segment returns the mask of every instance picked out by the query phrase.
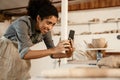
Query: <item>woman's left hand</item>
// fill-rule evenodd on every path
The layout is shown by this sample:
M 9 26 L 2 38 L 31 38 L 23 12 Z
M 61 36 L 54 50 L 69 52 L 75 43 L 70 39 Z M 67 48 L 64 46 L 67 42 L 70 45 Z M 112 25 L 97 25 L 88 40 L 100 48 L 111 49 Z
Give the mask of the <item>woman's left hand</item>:
M 66 57 L 68 58 L 72 56 L 75 49 L 74 47 L 74 43 L 72 39 L 70 39 L 70 41 L 71 47 L 67 47 L 70 49 L 67 51 L 66 52 Z
M 61 53 L 63 52 L 52 55 L 52 58 L 56 59 L 57 58 L 68 58 L 72 56 L 75 49 L 74 46 L 73 40 L 71 38 L 69 41 L 71 43 L 67 44 L 69 43 L 63 41 L 59 43 L 63 43 L 61 44 L 65 46 L 64 47 L 65 53 Z M 69 40 L 65 40 L 67 41 Z M 66 44 L 63 44 L 64 43 Z

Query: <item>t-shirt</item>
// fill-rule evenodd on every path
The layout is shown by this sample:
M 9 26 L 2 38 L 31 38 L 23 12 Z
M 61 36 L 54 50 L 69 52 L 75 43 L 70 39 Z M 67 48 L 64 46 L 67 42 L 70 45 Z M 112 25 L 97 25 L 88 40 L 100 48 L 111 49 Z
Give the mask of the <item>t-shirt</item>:
M 25 57 L 24 56 L 28 51 L 30 47 L 37 43 L 42 41 L 43 39 L 45 43 L 47 48 L 51 48 L 55 46 L 54 45 L 52 38 L 51 33 L 50 31 L 44 35 L 42 35 L 40 31 L 36 31 L 35 28 L 36 21 L 33 20 L 29 17 L 31 16 L 24 16 L 22 17 L 21 17 L 16 20 L 9 26 L 4 35 L 4 36 L 12 41 L 13 41 L 17 42 L 18 46 L 18 50 L 21 58 Z

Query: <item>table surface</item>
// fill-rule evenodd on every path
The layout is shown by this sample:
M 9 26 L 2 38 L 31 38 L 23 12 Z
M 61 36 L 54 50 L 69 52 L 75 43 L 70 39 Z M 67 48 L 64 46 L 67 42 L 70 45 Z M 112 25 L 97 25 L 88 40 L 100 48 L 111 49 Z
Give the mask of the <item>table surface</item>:
M 72 60 L 67 62 L 69 63 L 67 64 L 96 64 L 98 62 L 95 60 Z
M 82 67 L 84 68 L 62 68 L 50 70 L 42 71 L 41 76 L 41 77 L 50 78 L 119 78 L 120 80 L 120 69 L 111 69 L 103 68 L 103 69 L 91 67 L 85 67 L 87 68 Z
M 28 80 L 120 80 L 120 78 L 46 78 L 38 76 L 34 76 L 36 77 L 32 77 L 31 79 Z
M 60 66 L 63 66 L 55 69 L 45 70 L 43 70 L 40 75 L 41 76 L 36 76 L 31 78 L 30 80 L 120 80 L 120 69 L 108 69 L 104 68 L 102 69 L 97 67 L 97 65 L 87 65 L 91 63 L 96 63 L 96 60 L 92 60 L 88 61 L 87 59 L 86 61 L 72 60 L 74 61 L 70 61 L 66 64 Z

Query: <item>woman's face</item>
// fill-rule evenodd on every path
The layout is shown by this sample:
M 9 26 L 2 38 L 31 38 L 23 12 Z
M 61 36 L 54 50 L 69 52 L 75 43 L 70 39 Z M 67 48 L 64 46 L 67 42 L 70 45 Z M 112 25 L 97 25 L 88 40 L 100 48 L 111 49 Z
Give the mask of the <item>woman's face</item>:
M 42 20 L 41 20 L 40 16 L 37 16 L 37 20 L 36 29 L 40 31 L 41 31 L 42 34 L 46 34 L 47 32 L 51 30 L 56 23 L 58 19 L 54 16 L 51 16 Z

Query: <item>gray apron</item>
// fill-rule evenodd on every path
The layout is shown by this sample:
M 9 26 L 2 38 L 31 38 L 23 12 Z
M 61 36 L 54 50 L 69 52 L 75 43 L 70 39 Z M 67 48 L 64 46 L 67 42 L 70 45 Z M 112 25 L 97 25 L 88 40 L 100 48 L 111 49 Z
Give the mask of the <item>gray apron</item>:
M 20 58 L 18 51 L 18 50 L 15 46 L 13 42 L 8 39 L 4 38 L 6 37 L 1 37 L 3 38 L 0 38 L 0 80 L 26 80 L 30 79 L 30 75 L 29 73 L 30 67 L 31 65 L 29 60 L 25 60 Z

